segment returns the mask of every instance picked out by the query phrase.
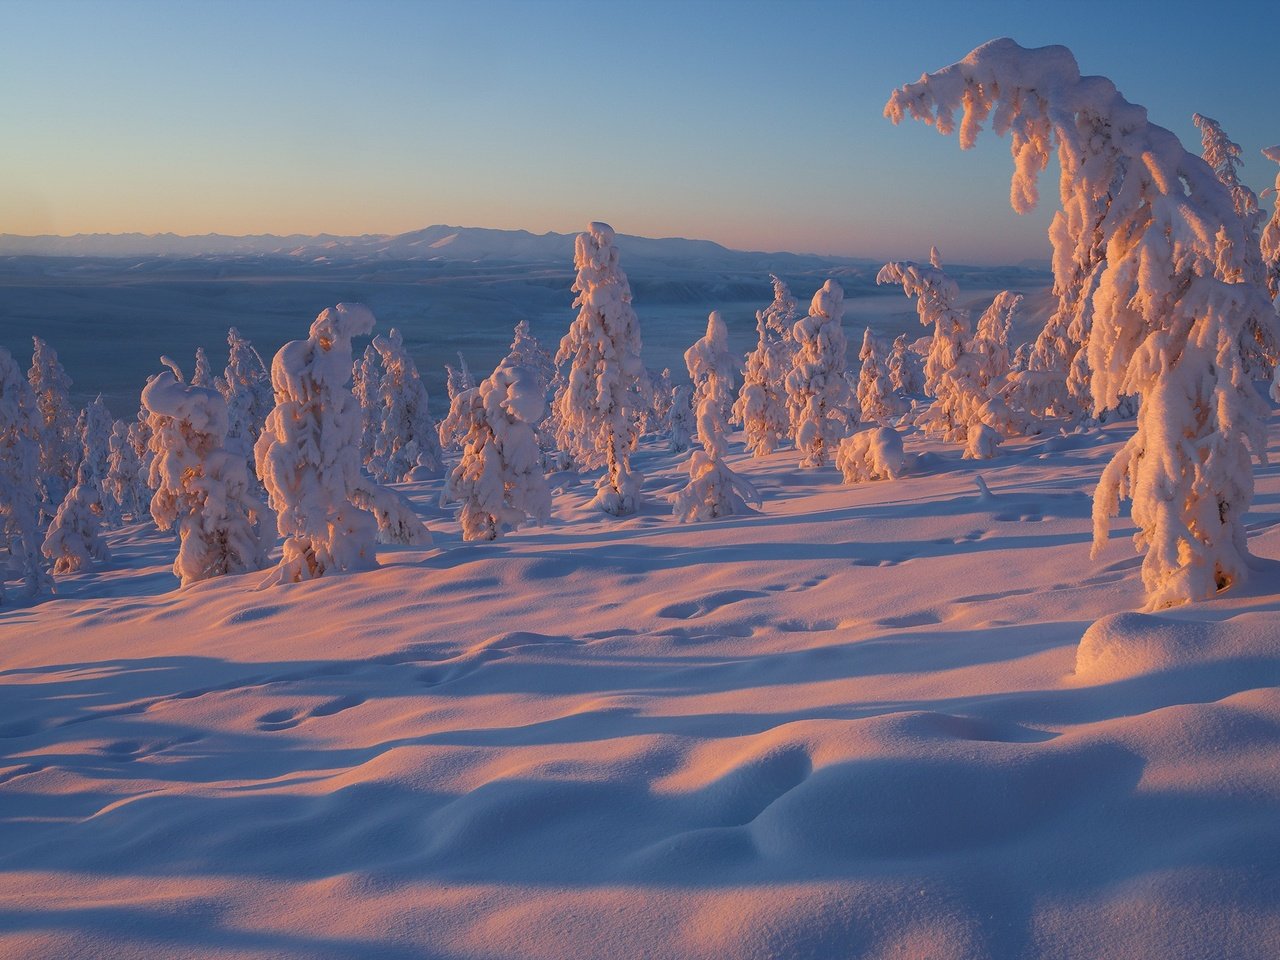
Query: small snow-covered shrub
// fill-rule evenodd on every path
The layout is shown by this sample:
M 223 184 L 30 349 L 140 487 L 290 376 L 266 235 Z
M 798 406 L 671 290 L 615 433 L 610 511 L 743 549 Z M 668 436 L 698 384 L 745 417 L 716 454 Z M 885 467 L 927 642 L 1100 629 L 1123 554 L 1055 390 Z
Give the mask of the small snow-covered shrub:
M 859 431 L 843 439 L 836 454 L 836 466 L 841 471 L 845 483 L 854 483 L 878 480 L 895 480 L 902 476 L 905 468 L 905 457 L 901 435 L 894 428 L 881 426 Z
M 983 422 L 975 422 L 969 425 L 965 449 L 962 455 L 962 459 L 990 459 L 996 456 L 998 447 L 1002 441 L 1000 433 Z

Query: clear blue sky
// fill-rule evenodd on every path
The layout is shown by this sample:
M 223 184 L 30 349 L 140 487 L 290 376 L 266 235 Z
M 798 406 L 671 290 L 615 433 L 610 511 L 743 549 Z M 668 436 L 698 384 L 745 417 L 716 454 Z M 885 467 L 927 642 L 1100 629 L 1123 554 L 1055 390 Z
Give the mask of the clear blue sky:
M 1257 150 L 1280 139 L 1280 74 L 1273 3 L 1004 2 L 558 2 L 91 2 L 0 0 L 0 232 L 395 233 L 437 223 L 569 232 L 601 218 L 627 233 L 705 237 L 734 247 L 888 257 L 921 255 L 935 242 L 952 261 L 1007 261 L 1044 256 L 1057 176 L 1050 171 L 1042 210 L 1021 219 L 1008 210 L 1008 145 L 988 135 L 970 154 L 919 123 L 893 127 L 880 113 L 890 91 L 1002 34 L 1029 46 L 1060 42 L 1073 49 L 1085 73 L 1102 73 L 1198 152 L 1192 112 L 1213 115 L 1245 149 L 1244 178 L 1258 191 L 1274 182 L 1275 169 Z

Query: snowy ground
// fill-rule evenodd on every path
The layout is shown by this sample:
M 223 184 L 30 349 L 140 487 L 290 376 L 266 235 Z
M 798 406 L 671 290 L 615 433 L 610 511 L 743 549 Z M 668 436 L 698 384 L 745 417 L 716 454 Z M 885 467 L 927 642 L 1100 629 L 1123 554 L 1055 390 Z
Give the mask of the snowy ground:
M 17 957 L 570 958 L 1276 958 L 1280 945 L 1280 470 L 1262 467 L 1249 527 L 1259 568 L 1250 584 L 1212 602 L 1146 616 L 1127 520 L 1098 562 L 1089 561 L 1089 492 L 1126 426 L 1023 442 L 983 465 L 909 437 L 917 473 L 898 482 L 842 487 L 834 470 L 800 471 L 790 450 L 759 461 L 732 460 L 766 496 L 761 514 L 684 527 L 673 522 L 663 496 L 677 488 L 679 459 L 645 448 L 647 510 L 620 523 L 587 512 L 591 487 L 569 481 L 556 498 L 556 524 L 486 545 L 466 544 L 435 504 L 435 485 L 410 486 L 437 539 L 433 550 L 387 549 L 379 571 L 254 592 L 259 575 L 226 578 L 176 592 L 170 538 L 136 527 L 113 538 L 119 569 L 63 580 L 61 598 L 0 614 L 0 955 Z

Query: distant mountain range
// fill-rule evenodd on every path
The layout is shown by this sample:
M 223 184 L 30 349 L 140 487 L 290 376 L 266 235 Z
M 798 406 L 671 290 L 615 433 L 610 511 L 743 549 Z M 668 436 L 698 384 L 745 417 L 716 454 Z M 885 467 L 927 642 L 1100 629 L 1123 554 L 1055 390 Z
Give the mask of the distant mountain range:
M 348 261 L 437 261 L 450 262 L 571 265 L 575 234 L 436 225 L 397 235 L 270 235 L 229 236 L 218 234 L 183 236 L 172 233 L 80 234 L 69 236 L 0 234 L 0 256 L 115 258 L 158 257 L 185 259 L 216 257 L 277 257 L 299 262 Z M 832 268 L 838 276 L 842 267 L 859 276 L 881 260 L 780 252 L 737 251 L 711 241 L 680 238 L 651 238 L 620 234 L 617 240 L 628 264 L 660 266 L 666 268 L 696 265 L 698 269 L 749 271 L 760 269 L 808 271 L 821 264 Z M 1035 272 L 1045 272 L 1049 264 L 1026 261 L 1013 266 Z

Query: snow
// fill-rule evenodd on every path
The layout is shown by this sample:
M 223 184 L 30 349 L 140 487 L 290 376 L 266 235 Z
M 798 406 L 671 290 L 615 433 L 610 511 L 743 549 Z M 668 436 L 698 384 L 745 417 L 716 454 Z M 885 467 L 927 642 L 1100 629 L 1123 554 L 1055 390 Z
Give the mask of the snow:
M 1244 590 L 1155 616 L 1129 613 L 1144 599 L 1138 558 L 1118 542 L 1091 564 L 1089 487 L 1131 425 L 1045 440 L 1011 439 L 982 469 L 986 494 L 956 447 L 908 434 L 904 447 L 918 468 L 897 481 L 842 486 L 832 470 L 799 469 L 794 450 L 753 458 L 731 434 L 729 463 L 766 494 L 767 512 L 684 527 L 651 494 L 639 515 L 622 521 L 597 514 L 590 482 L 560 487 L 549 527 L 517 530 L 492 546 L 462 543 L 459 525 L 435 509 L 440 480 L 399 486 L 437 532 L 434 548 L 379 547 L 377 569 L 254 592 L 259 575 L 228 576 L 176 590 L 173 539 L 136 524 L 108 534 L 117 567 L 60 578 L 57 598 L 0 613 L 6 781 L 0 789 L 0 888 L 9 905 L 0 951 L 8 956 L 263 957 L 891 957 L 1269 957 L 1280 947 L 1280 781 L 1280 637 L 1273 586 L 1280 575 L 1280 470 L 1263 467 L 1248 527 L 1260 573 Z M 682 482 L 682 460 L 650 443 L 636 451 L 650 493 Z

